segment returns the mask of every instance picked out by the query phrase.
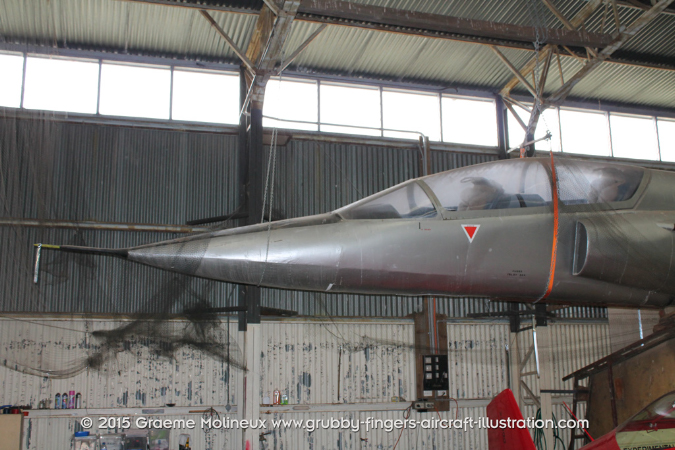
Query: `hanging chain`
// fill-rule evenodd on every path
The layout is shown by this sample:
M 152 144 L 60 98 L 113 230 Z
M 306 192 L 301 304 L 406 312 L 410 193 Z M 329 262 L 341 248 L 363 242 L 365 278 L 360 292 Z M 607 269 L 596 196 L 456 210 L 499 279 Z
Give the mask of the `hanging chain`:
M 545 15 L 542 11 L 543 7 L 541 3 L 537 0 L 530 0 L 530 6 L 528 9 L 530 12 L 530 16 L 535 28 L 535 41 L 533 42 L 535 54 L 535 67 L 533 71 L 534 77 L 534 89 L 535 93 L 543 92 L 543 86 L 540 86 L 541 82 L 540 77 L 541 73 L 541 69 L 540 65 L 541 61 L 541 45 L 546 43 L 548 39 L 547 24 L 546 25 Z M 547 134 L 550 134 L 550 128 L 543 113 L 543 105 L 539 96 L 537 95 L 534 100 L 533 106 L 532 115 L 537 114 L 544 122 L 546 128 Z M 524 148 L 521 148 L 521 157 L 524 157 Z M 527 141 L 527 132 L 524 141 Z M 533 137 L 536 129 L 532 131 Z M 528 121 L 528 130 L 530 124 Z M 550 138 L 549 140 L 549 148 L 550 146 Z M 530 144 L 533 146 L 536 144 Z

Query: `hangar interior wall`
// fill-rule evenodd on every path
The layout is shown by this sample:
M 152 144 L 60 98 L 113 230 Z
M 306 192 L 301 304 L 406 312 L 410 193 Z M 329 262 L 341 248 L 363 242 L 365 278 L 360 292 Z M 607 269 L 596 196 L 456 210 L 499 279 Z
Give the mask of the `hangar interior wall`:
M 178 418 L 199 420 L 212 406 L 220 417 L 238 417 L 237 406 L 241 389 L 241 371 L 191 348 L 183 348 L 172 360 L 149 353 L 145 342 L 132 342 L 99 370 L 88 369 L 71 378 L 61 379 L 24 374 L 11 369 L 12 358 L 19 352 L 32 354 L 36 361 L 46 358 L 64 366 L 88 355 L 97 346 L 92 331 L 117 327 L 125 320 L 70 318 L 30 318 L 15 316 L 0 319 L 0 352 L 6 367 L 0 367 L 0 395 L 5 403 L 37 405 L 39 401 L 72 390 L 82 393 L 84 410 L 34 411 L 27 418 L 23 449 L 65 449 L 73 432 L 79 430 L 78 420 L 85 415 L 139 415 L 173 419 Z M 393 396 L 413 401 L 415 389 L 414 328 L 412 320 L 376 319 L 289 319 L 263 321 L 260 361 L 261 399 L 277 389 L 289 396 L 289 406 L 262 409 L 264 419 L 326 419 L 343 417 L 355 420 L 380 419 L 401 419 L 409 403 L 391 402 Z M 506 346 L 511 338 L 507 322 L 453 322 L 447 323 L 451 395 L 458 400 L 458 407 L 438 414 L 446 419 L 484 416 L 487 403 L 509 384 Z M 561 382 L 563 376 L 609 353 L 608 324 L 599 322 L 551 323 L 550 328 L 554 353 L 553 382 L 554 389 L 572 389 L 571 382 Z M 400 431 L 369 430 L 309 430 L 289 427 L 281 428 L 266 436 L 261 449 L 299 448 L 392 448 Z M 483 450 L 487 448 L 486 430 L 416 430 L 403 431 L 399 448 L 417 449 L 446 448 Z M 231 448 L 240 436 L 236 430 L 213 430 L 207 433 L 197 428 L 190 432 L 196 448 L 208 449 Z M 229 329 L 235 346 L 242 348 L 240 335 L 233 320 Z M 554 404 L 555 417 L 566 418 L 561 402 L 569 398 L 559 398 Z M 413 412 L 411 418 L 424 419 L 438 416 L 433 413 L 422 414 Z M 525 407 L 524 415 L 534 417 L 537 408 Z M 532 337 L 524 333 L 519 336 L 524 347 Z M 538 382 L 528 379 L 529 386 L 538 393 Z M 176 320 L 171 325 L 180 329 L 187 323 Z M 561 432 L 562 441 L 568 443 L 568 433 Z M 227 330 L 227 323 L 224 317 L 220 327 Z M 165 407 L 166 403 L 176 403 L 174 409 Z M 171 437 L 176 440 L 180 431 L 176 430 Z
M 125 247 L 179 236 L 174 233 L 28 227 L 7 224 L 12 219 L 26 219 L 168 224 L 183 224 L 190 219 L 223 215 L 236 210 L 239 191 L 236 135 L 192 129 L 173 130 L 106 123 L 82 123 L 45 113 L 0 116 L 0 245 L 0 313 L 6 314 L 0 322 L 0 392 L 5 403 L 37 405 L 39 401 L 70 390 L 82 392 L 87 410 L 103 414 L 143 414 L 144 409 L 159 409 L 167 403 L 176 403 L 175 409 L 157 414 L 164 418 L 200 417 L 211 407 L 223 417 L 228 403 L 234 416 L 243 378 L 240 371 L 186 346 L 171 360 L 157 357 L 142 340 L 124 342 L 116 356 L 97 371 L 90 370 L 62 380 L 12 371 L 14 357 L 20 353 L 23 364 L 60 368 L 86 357 L 96 346 L 91 331 L 119 327 L 128 313 L 173 314 L 204 300 L 216 307 L 237 305 L 237 290 L 231 285 L 184 277 L 115 259 L 66 257 L 44 252 L 40 283 L 33 284 L 33 243 L 64 243 L 109 247 Z M 267 417 L 313 419 L 336 417 L 400 419 L 408 403 L 391 402 L 391 397 L 414 398 L 413 322 L 402 317 L 422 309 L 422 299 L 387 296 L 359 296 L 263 289 L 262 305 L 293 310 L 308 318 L 262 321 L 264 343 L 261 355 L 261 397 L 277 388 L 289 394 L 289 409 L 277 409 Z M 273 206 L 275 214 L 285 218 L 327 212 L 420 174 L 417 145 L 337 142 L 310 138 L 292 139 L 278 149 Z M 504 311 L 507 305 L 478 298 L 438 298 L 438 313 L 451 317 L 448 327 L 452 395 L 459 401 L 459 410 L 439 413 L 443 418 L 482 416 L 490 398 L 509 385 L 505 347 L 510 338 L 506 322 L 461 321 L 471 313 Z M 571 308 L 560 314 L 567 319 L 596 319 L 555 325 L 556 377 L 560 377 L 608 353 L 606 314 L 603 309 Z M 284 429 L 266 436 L 261 448 L 391 448 L 399 437 L 398 432 Z M 27 420 L 24 449 L 62 449 L 78 426 L 78 418 L 33 411 Z M 486 449 L 486 433 L 480 432 L 415 430 L 403 432 L 399 448 L 435 448 Z M 432 150 L 432 172 L 494 160 L 494 153 L 458 150 Z M 230 448 L 240 437 L 239 431 L 192 432 L 196 449 Z M 228 332 L 239 349 L 244 348 L 233 320 Z M 171 318 L 166 325 L 179 331 L 187 323 Z M 559 404 L 555 405 L 556 416 L 564 416 Z M 222 317 L 218 327 L 228 328 Z

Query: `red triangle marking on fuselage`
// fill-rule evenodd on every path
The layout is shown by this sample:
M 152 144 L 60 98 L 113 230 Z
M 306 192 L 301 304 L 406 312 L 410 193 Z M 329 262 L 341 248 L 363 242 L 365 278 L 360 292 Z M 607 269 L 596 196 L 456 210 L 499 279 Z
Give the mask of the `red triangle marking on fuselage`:
M 466 235 L 469 240 L 470 244 L 472 242 L 475 236 L 480 225 L 464 225 L 463 223 L 462 227 L 464 230 Z

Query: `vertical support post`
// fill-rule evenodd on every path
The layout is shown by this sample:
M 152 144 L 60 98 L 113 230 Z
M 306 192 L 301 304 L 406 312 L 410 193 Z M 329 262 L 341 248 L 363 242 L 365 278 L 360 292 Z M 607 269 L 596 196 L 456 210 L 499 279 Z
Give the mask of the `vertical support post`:
M 540 358 L 541 363 L 540 370 L 540 379 L 539 383 L 540 387 L 541 417 L 544 421 L 552 419 L 553 410 L 552 409 L 552 393 L 541 392 L 544 390 L 549 390 L 554 388 L 553 382 L 552 363 L 552 351 L 551 344 L 550 327 L 546 326 L 539 326 L 537 334 L 539 340 Z M 543 431 L 546 443 L 548 448 L 553 448 L 554 440 L 553 431 L 553 427 L 545 427 Z
M 420 159 L 420 176 L 425 176 L 431 174 L 431 162 L 430 147 L 429 138 L 426 136 L 419 136 L 419 146 L 421 150 Z
M 498 138 L 499 159 L 508 159 L 507 151 L 508 147 L 508 130 L 506 126 L 507 113 L 502 96 L 498 95 L 495 102 Z
M 520 349 L 518 339 L 518 333 L 511 331 L 509 335 L 509 367 L 510 387 L 521 411 L 522 411 L 523 403 L 520 391 L 521 387 L 521 375 L 522 371 Z
M 520 348 L 518 338 L 518 334 L 520 331 L 521 323 L 519 311 L 519 305 L 516 303 L 509 303 L 510 338 L 509 357 L 509 372 L 511 390 L 521 410 L 524 405 L 523 404 L 521 393 L 521 386 L 522 362 L 520 354 Z
M 526 134 L 524 142 L 529 142 L 534 141 L 536 128 L 542 111 L 541 105 L 535 100 L 526 130 Z M 533 157 L 535 154 L 535 144 L 533 143 L 525 146 L 526 152 L 526 157 Z
M 262 222 L 263 182 L 263 152 L 262 101 L 255 98 L 249 103 L 248 114 L 241 114 L 239 133 L 240 141 L 240 176 L 242 180 L 243 193 L 240 193 L 240 201 L 244 202 L 248 215 L 246 221 L 248 225 Z M 244 345 L 245 362 L 248 370 L 243 374 L 243 396 L 241 418 L 255 424 L 260 418 L 260 358 L 262 335 L 260 316 L 261 289 L 256 286 L 248 286 L 240 285 L 240 306 L 246 306 L 246 311 L 239 314 L 239 329 Z M 242 448 L 258 448 L 260 429 L 248 428 L 242 432 Z M 242 66 L 241 73 L 240 98 L 242 106 L 249 88 L 246 80 L 245 71 Z
M 241 114 L 239 128 L 239 175 L 241 182 L 239 198 L 240 205 L 245 205 L 248 216 L 244 224 L 249 225 L 260 223 L 262 219 L 263 179 L 263 171 L 259 169 L 263 166 L 263 137 L 262 114 L 262 101 L 250 101 L 248 110 L 248 114 Z M 246 331 L 248 323 L 260 323 L 260 302 L 261 292 L 259 287 L 239 285 L 239 306 L 246 306 L 248 310 L 239 313 L 239 331 Z M 242 108 L 249 89 L 246 74 L 246 70 L 243 65 L 240 69 L 240 104 Z
M 19 108 L 23 109 L 24 107 L 25 86 L 26 82 L 26 71 L 28 54 L 24 53 L 22 74 L 21 95 Z M 100 89 L 100 81 L 99 83 L 99 91 Z
M 656 139 L 659 158 L 659 161 L 662 161 L 662 152 L 660 139 L 658 123 L 658 120 L 656 116 L 652 117 L 656 135 Z
M 613 427 L 618 427 L 618 417 L 616 403 L 616 395 L 614 383 L 613 370 L 613 365 L 611 360 L 607 363 L 608 369 L 608 383 L 610 394 L 610 399 L 611 409 L 612 415 Z
M 243 333 L 245 336 L 244 341 L 246 357 L 246 366 L 248 370 L 245 375 L 244 390 L 243 388 L 244 396 L 242 418 L 252 424 L 257 424 L 260 417 L 261 364 L 262 332 L 260 323 L 249 323 L 247 331 Z M 257 449 L 259 445 L 261 429 L 257 428 L 253 428 L 249 427 L 243 431 L 243 449 Z
M 242 113 L 239 118 L 238 143 L 238 167 L 239 189 L 238 199 L 239 207 L 242 212 L 249 212 L 250 208 L 249 203 L 249 168 L 248 133 L 249 115 Z M 248 91 L 246 66 L 240 66 L 240 112 L 242 110 Z M 246 296 L 247 290 L 245 285 L 238 285 L 238 291 L 239 307 L 246 307 Z M 246 331 L 247 317 L 247 311 L 242 311 L 238 313 L 239 331 Z
M 100 58 L 98 61 L 98 71 L 97 92 L 96 114 L 96 115 L 100 115 L 100 107 L 101 87 L 101 81 L 102 65 L 102 61 Z M 172 81 L 172 90 L 173 88 L 173 79 Z
M 426 296 L 423 300 L 423 307 L 422 312 L 414 314 L 415 335 L 414 339 L 415 343 L 416 380 L 416 399 L 433 397 L 433 393 L 425 393 L 423 385 L 423 378 L 424 374 L 423 365 L 423 355 L 431 353 L 429 348 L 431 348 L 429 322 L 428 320 L 429 314 L 429 302 Z
M 263 213 L 262 208 L 264 183 L 263 176 L 264 159 L 262 115 L 262 105 L 252 101 L 250 113 L 249 150 L 249 212 L 247 222 L 248 225 L 261 223 L 263 218 Z M 248 308 L 247 313 L 247 322 L 250 324 L 255 323 L 260 324 L 260 310 L 261 288 L 254 286 L 246 286 L 246 299 Z

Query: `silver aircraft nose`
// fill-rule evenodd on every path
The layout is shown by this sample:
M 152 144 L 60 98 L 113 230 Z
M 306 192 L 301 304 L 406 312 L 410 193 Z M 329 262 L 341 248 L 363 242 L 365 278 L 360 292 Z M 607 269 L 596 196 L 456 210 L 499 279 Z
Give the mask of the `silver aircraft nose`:
M 284 288 L 291 286 L 295 289 L 312 290 L 326 290 L 328 286 L 335 282 L 341 253 L 344 246 L 340 224 L 336 223 L 323 224 L 293 222 L 289 224 L 254 226 L 234 232 L 215 233 L 130 249 L 127 259 L 151 266 L 180 273 L 229 282 Z

